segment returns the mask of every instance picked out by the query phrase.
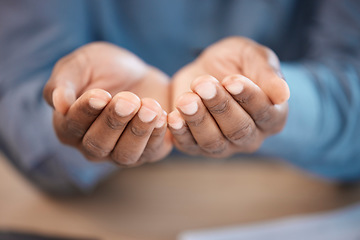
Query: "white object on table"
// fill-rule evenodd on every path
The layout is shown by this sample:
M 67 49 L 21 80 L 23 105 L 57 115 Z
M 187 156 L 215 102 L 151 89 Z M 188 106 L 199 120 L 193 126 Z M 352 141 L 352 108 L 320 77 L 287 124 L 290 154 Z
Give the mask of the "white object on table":
M 249 225 L 243 225 L 213 229 L 195 230 L 183 232 L 179 235 L 178 240 L 263 240 L 320 240 L 360 240 L 360 203 L 352 206 L 328 212 L 287 218 L 272 221 Z

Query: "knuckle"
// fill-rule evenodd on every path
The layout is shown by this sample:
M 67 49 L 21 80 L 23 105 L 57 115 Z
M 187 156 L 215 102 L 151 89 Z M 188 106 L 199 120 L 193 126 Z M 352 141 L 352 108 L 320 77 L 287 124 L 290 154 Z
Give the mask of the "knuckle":
M 186 136 L 186 135 L 190 133 L 190 131 L 187 125 L 185 125 L 185 126 L 178 130 L 178 129 L 173 130 L 172 128 L 171 131 L 171 132 L 173 136 L 177 138 L 178 137 Z
M 256 124 L 261 125 L 265 123 L 268 123 L 272 118 L 270 112 L 270 108 L 271 107 L 267 106 L 265 107 L 259 111 L 255 112 L 253 115 L 253 119 L 254 119 Z
M 206 115 L 202 114 L 201 115 L 194 117 L 190 119 L 186 120 L 186 122 L 188 125 L 193 127 L 197 127 L 203 124 L 205 120 L 205 116 Z
M 104 158 L 108 156 L 111 151 L 112 150 L 104 149 L 95 139 L 87 137 L 89 138 L 87 138 L 83 139 L 83 143 L 82 143 L 84 150 L 86 154 L 87 155 L 91 157 L 102 158 Z
M 210 113 L 218 115 L 223 114 L 225 114 L 229 112 L 230 111 L 230 107 L 229 100 L 224 100 L 226 101 L 220 102 L 220 103 L 213 106 L 209 106 L 208 109 L 210 112 Z
M 239 96 L 237 96 L 236 100 L 240 105 L 245 106 L 249 105 L 256 99 L 256 95 L 254 94 L 248 93 L 250 94 L 246 94 L 246 92 L 244 92 Z
M 111 154 L 111 158 L 113 161 L 123 165 L 130 166 L 134 164 L 138 161 L 138 157 L 137 157 L 132 153 L 128 151 L 119 151 L 119 152 Z
M 72 119 L 68 119 L 66 122 L 65 132 L 72 136 L 77 138 L 81 138 L 85 133 L 85 129 L 83 128 L 81 123 Z
M 141 127 L 133 125 L 133 126 L 130 127 L 130 130 L 133 135 L 137 137 L 144 137 L 148 135 L 149 133 L 149 129 L 148 129 Z
M 151 132 L 151 137 L 160 138 L 164 137 L 166 133 L 166 129 L 154 129 L 152 133 Z
M 248 99 L 243 97 L 237 97 L 236 100 L 237 103 L 243 106 L 247 105 L 248 103 Z
M 99 112 L 98 114 L 98 110 L 91 109 L 90 107 L 86 106 L 79 108 L 82 110 L 80 110 L 83 115 L 90 118 L 94 118 L 98 116 Z
M 176 142 L 175 143 L 176 147 L 183 152 L 194 156 L 199 154 L 199 147 L 198 145 L 194 143 L 190 143 L 185 141 L 178 141 Z
M 121 129 L 125 127 L 125 123 L 124 123 L 120 121 L 114 117 L 110 115 L 107 115 L 104 120 L 107 127 L 113 130 L 117 130 Z
M 148 144 L 148 145 L 144 150 L 143 155 L 147 156 L 147 159 L 151 159 L 158 155 L 159 155 L 160 150 L 162 145 L 160 144 Z
M 250 123 L 245 123 L 247 124 L 242 124 L 242 126 L 238 129 L 229 133 L 226 134 L 227 137 L 231 142 L 236 143 L 241 143 L 248 139 L 254 134 L 254 126 Z
M 140 156 L 141 161 L 142 161 L 146 162 L 155 160 L 158 155 L 159 147 L 148 147 L 150 148 L 146 148 L 143 153 L 141 157 Z
M 221 154 L 226 150 L 228 145 L 226 140 L 221 139 L 219 138 L 208 142 L 206 142 L 200 145 L 200 148 L 206 152 L 208 153 L 215 154 Z

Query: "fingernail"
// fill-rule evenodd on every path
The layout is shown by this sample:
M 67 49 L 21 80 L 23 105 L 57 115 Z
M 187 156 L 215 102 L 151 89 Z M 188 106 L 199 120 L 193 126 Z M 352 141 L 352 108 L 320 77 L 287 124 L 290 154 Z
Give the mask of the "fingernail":
M 143 106 L 144 107 L 141 107 L 138 113 L 138 115 L 141 121 L 145 123 L 147 123 L 153 121 L 157 115 L 157 113 L 152 110 L 148 108 Z
M 169 122 L 169 126 L 174 129 L 177 130 L 181 129 L 184 125 L 184 123 L 182 119 L 178 117 L 179 118 L 172 118 L 171 122 L 170 120 Z
M 242 83 L 238 81 L 234 81 L 236 82 L 233 82 L 229 84 L 225 85 L 225 87 L 229 93 L 230 92 L 233 95 L 237 95 L 241 93 L 243 91 L 244 87 Z
M 190 115 L 192 115 L 196 113 L 198 109 L 198 104 L 194 101 L 189 104 L 181 106 L 179 106 L 180 110 L 185 114 Z
M 217 91 L 216 90 L 216 86 L 211 82 L 204 82 L 195 87 L 195 91 L 199 94 L 200 97 L 206 100 L 209 100 L 215 97 Z
M 135 105 L 132 103 L 123 99 L 119 98 L 116 103 L 115 106 L 115 111 L 119 116 L 124 117 L 128 116 L 136 110 L 136 105 Z
M 90 106 L 95 109 L 99 110 L 103 109 L 106 105 L 107 103 L 108 102 L 102 99 L 96 98 L 90 98 L 89 103 Z
M 161 128 L 165 125 L 167 118 L 167 113 L 164 111 L 162 116 L 161 117 L 157 122 L 155 128 Z
M 66 100 L 70 105 L 75 102 L 76 98 L 75 91 L 72 89 L 66 89 L 64 92 L 64 96 Z

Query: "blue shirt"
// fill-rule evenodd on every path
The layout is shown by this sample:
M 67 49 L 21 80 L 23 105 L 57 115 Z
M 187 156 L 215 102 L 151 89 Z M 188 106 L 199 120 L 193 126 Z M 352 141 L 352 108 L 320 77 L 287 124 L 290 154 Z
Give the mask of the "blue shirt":
M 88 192 L 102 179 L 117 168 L 108 163 L 97 164 L 88 162 L 76 150 L 61 144 L 55 136 L 52 124 L 52 110 L 42 98 L 42 89 L 47 80 L 56 61 L 80 46 L 95 41 L 108 41 L 130 50 L 148 63 L 171 75 L 183 66 L 196 58 L 200 51 L 220 39 L 234 35 L 248 37 L 274 50 L 281 60 L 283 73 L 290 87 L 289 114 L 287 124 L 282 132 L 267 139 L 257 153 L 282 158 L 317 174 L 330 178 L 342 180 L 352 180 L 360 178 L 360 81 L 359 77 L 360 61 L 360 2 L 355 0 L 333 0 L 321 1 L 299 0 L 250 0 L 234 1 L 210 0 L 206 1 L 180 0 L 136 0 L 126 1 L 104 0 L 37 0 L 3 0 L 0 4 L 0 147 L 7 157 L 27 176 L 41 187 L 54 192 L 66 192 L 76 189 Z

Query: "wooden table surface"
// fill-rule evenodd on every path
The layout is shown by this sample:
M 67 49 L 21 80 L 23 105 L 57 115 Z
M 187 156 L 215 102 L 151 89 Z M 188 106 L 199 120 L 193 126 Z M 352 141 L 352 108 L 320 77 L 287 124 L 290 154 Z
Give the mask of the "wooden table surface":
M 184 158 L 168 159 L 160 163 L 124 170 L 110 179 L 91 195 L 64 199 L 50 197 L 38 190 L 23 178 L 4 158 L 0 156 L 0 229 L 30 231 L 45 234 L 78 237 L 92 237 L 98 239 L 166 240 L 175 239 L 180 232 L 186 230 L 256 222 L 301 214 L 324 211 L 354 203 L 360 199 L 359 187 L 341 187 L 321 180 L 292 167 L 279 162 L 256 159 L 211 160 Z

